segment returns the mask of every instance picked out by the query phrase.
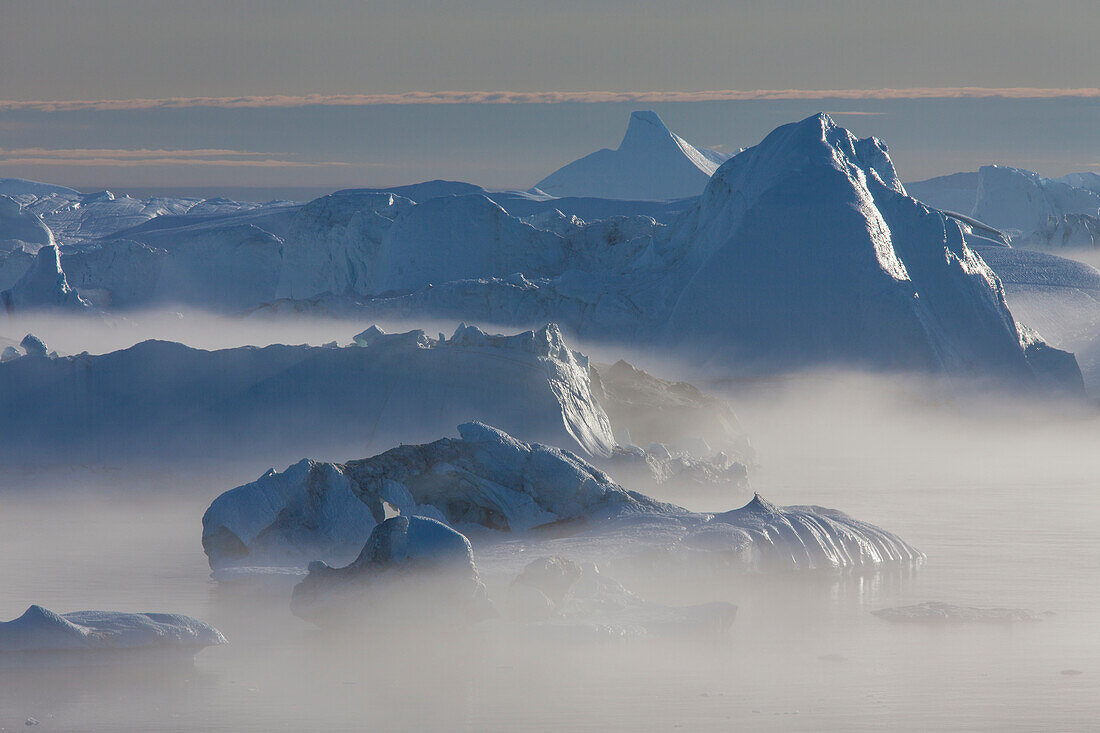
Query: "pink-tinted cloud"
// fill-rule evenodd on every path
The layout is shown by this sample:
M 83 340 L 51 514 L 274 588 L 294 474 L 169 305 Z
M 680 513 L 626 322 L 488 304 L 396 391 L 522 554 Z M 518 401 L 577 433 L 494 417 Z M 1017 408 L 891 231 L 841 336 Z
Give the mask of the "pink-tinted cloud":
M 158 149 L 67 149 L 21 148 L 17 149 L 0 149 L 0 164 L 11 166 L 87 166 L 125 168 L 129 167 L 162 166 L 246 167 L 253 168 L 307 168 L 348 165 L 342 162 L 324 161 L 319 162 L 282 159 L 261 152 L 215 149 L 166 150 Z
M 127 149 L 95 148 L 35 148 L 0 148 L 0 157 L 19 157 L 82 158 L 105 157 L 124 159 L 145 159 L 159 157 L 194 158 L 260 157 L 271 154 L 261 152 L 223 149 Z
M 412 92 L 394 94 L 286 95 L 224 97 L 185 97 L 83 100 L 0 100 L 0 111 L 64 112 L 69 111 L 118 111 L 207 107 L 230 108 L 286 108 L 319 105 L 328 106 L 359 106 L 425 104 L 533 104 L 622 102 L 653 103 L 753 100 L 809 100 L 832 99 L 859 100 L 997 98 L 1030 99 L 1081 98 L 1100 98 L 1100 88 L 1034 88 L 945 87 L 941 88 L 898 88 L 831 90 L 784 89 L 776 90 L 721 90 L 686 92 L 623 92 L 601 91 L 575 92 L 464 92 L 460 91 Z

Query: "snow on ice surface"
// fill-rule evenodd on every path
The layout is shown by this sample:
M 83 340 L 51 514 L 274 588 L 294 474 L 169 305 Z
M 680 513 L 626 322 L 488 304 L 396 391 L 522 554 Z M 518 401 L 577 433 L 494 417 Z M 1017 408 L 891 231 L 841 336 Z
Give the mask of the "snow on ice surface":
M 0 623 L 0 653 L 33 652 L 132 650 L 154 648 L 177 648 L 197 652 L 203 648 L 227 643 L 225 637 L 214 627 L 188 616 L 158 613 L 128 613 L 104 611 L 83 611 L 64 614 L 58 614 L 33 604 L 22 616 L 11 621 Z
M 55 192 L 23 202 L 25 207 L 43 220 L 62 244 L 72 244 L 104 237 L 138 225 L 159 216 L 184 214 L 192 210 L 201 211 L 217 210 L 226 211 L 253 208 L 259 204 L 228 202 L 204 203 L 204 199 L 160 198 L 137 199 L 126 195 L 117 196 L 108 190 L 92 193 L 77 193 Z
M 715 151 L 696 148 L 670 131 L 657 114 L 651 111 L 637 111 L 631 115 L 626 133 L 618 149 L 597 151 L 568 164 L 535 184 L 535 188 L 553 196 L 576 196 L 618 199 L 645 199 L 662 200 L 688 197 L 700 194 L 711 176 L 728 155 Z
M 379 338 L 367 347 L 267 346 L 206 351 L 168 342 L 148 341 L 111 354 L 68 356 L 46 361 L 18 359 L 0 365 L 0 430 L 5 436 L 0 453 L 15 458 L 29 450 L 39 457 L 71 462 L 94 458 L 219 459 L 249 453 L 266 462 L 304 453 L 336 458 L 433 438 L 472 418 L 489 421 L 525 438 L 568 447 L 593 455 L 609 455 L 615 442 L 609 421 L 591 394 L 587 359 L 572 353 L 555 325 L 506 337 L 488 335 L 473 327 L 459 327 L 450 339 Z
M 21 245 L 28 245 L 31 252 L 36 252 L 38 247 L 56 244 L 52 233 L 39 217 L 22 207 L 19 202 L 5 195 L 0 195 L 0 254 L 10 251 Z

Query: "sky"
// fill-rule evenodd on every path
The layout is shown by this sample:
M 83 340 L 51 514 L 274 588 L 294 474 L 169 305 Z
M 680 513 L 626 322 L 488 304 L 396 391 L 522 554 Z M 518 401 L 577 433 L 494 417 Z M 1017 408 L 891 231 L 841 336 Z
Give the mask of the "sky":
M 492 187 L 527 187 L 567 161 L 601 147 L 616 147 L 632 109 L 655 109 L 677 133 L 697 144 L 731 149 L 754 144 L 775 126 L 824 110 L 858 134 L 885 138 L 904 179 L 913 180 L 994 162 L 1020 165 L 1051 175 L 1098 168 L 1100 152 L 1100 45 L 1094 40 L 1100 12 L 1095 0 L 972 0 L 901 2 L 874 0 L 655 2 L 648 0 L 406 0 L 402 2 L 219 2 L 0 0 L 0 176 L 30 177 L 83 188 L 278 187 L 301 190 L 401 183 L 439 177 L 465 179 Z

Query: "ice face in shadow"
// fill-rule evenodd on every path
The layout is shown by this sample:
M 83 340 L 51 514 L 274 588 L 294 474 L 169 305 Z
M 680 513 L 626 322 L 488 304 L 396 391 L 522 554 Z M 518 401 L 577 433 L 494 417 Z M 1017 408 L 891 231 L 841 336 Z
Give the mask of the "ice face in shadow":
M 399 516 L 383 521 L 374 528 L 361 552 L 354 562 L 342 568 L 333 568 L 322 562 L 310 563 L 308 576 L 294 588 L 291 609 L 294 614 L 323 626 L 359 621 L 371 614 L 408 621 L 410 616 L 444 623 L 478 619 L 492 613 L 476 568 L 470 543 L 464 536 L 444 524 L 428 518 Z
M 156 613 L 127 613 L 103 611 L 84 611 L 65 614 L 57 614 L 35 604 L 16 620 L 0 623 L 0 653 L 11 653 L 138 650 L 143 649 L 176 649 L 195 654 L 203 648 L 227 643 L 225 638 L 215 627 L 184 615 Z
M 509 336 L 492 336 L 472 327 L 459 327 L 451 338 L 430 338 L 421 332 L 393 336 L 376 329 L 349 348 L 272 345 L 205 351 L 167 342 L 147 341 L 128 349 L 99 356 L 83 354 L 34 365 L 18 359 L 0 364 L 0 432 L 9 437 L 0 446 L 0 454 L 16 456 L 29 450 L 59 461 L 109 460 L 113 457 L 217 460 L 250 451 L 267 463 L 284 454 L 340 458 L 389 447 L 397 443 L 429 440 L 472 418 L 488 421 L 526 439 L 570 447 L 590 455 L 610 455 L 614 442 L 610 422 L 591 394 L 587 359 L 571 351 L 556 326 Z
M 0 305 L 8 314 L 30 310 L 81 311 L 90 307 L 69 284 L 62 268 L 58 248 L 54 245 L 45 245 L 39 249 L 30 267 L 11 288 L 0 293 Z

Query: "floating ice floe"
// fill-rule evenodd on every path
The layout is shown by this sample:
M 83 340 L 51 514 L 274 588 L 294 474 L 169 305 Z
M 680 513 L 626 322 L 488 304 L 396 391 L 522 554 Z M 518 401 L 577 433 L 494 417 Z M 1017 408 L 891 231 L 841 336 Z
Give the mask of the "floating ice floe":
M 1025 609 L 1003 608 L 966 607 L 939 602 L 924 602 L 919 604 L 877 610 L 872 612 L 878 617 L 891 622 L 923 624 L 969 624 L 974 623 L 1003 624 L 1041 620 L 1041 615 Z
M 204 648 L 228 643 L 220 631 L 205 623 L 184 615 L 156 613 L 128 613 L 104 611 L 87 611 L 59 614 L 33 604 L 21 617 L 0 624 L 0 653 L 127 651 L 162 649 L 183 651 L 193 655 Z

